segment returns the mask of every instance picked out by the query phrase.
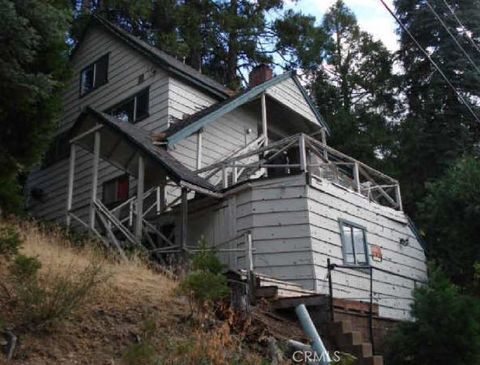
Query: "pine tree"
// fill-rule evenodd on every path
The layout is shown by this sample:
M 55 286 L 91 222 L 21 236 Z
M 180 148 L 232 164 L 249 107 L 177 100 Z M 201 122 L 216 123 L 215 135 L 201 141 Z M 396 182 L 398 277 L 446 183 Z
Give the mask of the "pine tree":
M 456 158 L 471 151 L 478 140 L 479 125 L 440 75 L 406 33 L 400 29 L 401 45 L 399 56 L 405 70 L 403 85 L 407 103 L 405 108 L 406 118 L 401 127 L 398 156 L 395 161 L 403 188 L 404 201 L 408 212 L 416 216 L 416 204 L 424 197 L 426 183 L 437 179 Z M 400 19 L 423 47 L 428 50 L 434 60 L 461 94 L 471 103 L 479 116 L 480 110 L 473 105 L 480 95 L 480 76 L 464 55 L 424 1 L 396 0 L 395 5 Z M 478 41 L 480 34 L 480 2 L 473 0 L 462 0 L 448 1 L 458 18 L 462 19 L 467 29 L 462 31 L 443 0 L 428 0 L 446 23 L 449 29 L 475 60 L 479 55 L 468 37 Z
M 2 26 L 0 32 L 0 88 L 2 95 L 0 102 L 0 120 L 2 127 L 0 138 L 0 206 L 13 208 L 10 202 L 19 198 L 10 196 L 17 191 L 15 184 L 16 175 L 38 161 L 47 145 L 53 131 L 60 107 L 59 92 L 68 74 L 67 63 L 67 48 L 65 42 L 65 37 L 69 23 L 70 15 L 67 4 L 60 0 L 45 1 L 35 0 L 22 1 L 0 0 L 0 22 Z

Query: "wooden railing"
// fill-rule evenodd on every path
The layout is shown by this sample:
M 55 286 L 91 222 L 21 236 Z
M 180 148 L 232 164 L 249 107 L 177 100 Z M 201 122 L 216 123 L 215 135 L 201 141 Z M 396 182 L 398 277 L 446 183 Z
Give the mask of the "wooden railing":
M 371 201 L 400 210 L 403 210 L 399 184 L 398 181 L 363 163 L 334 149 L 327 145 L 309 136 L 302 134 L 297 134 L 269 144 L 248 152 L 231 157 L 197 171 L 198 174 L 208 180 L 219 188 L 226 189 L 241 182 L 269 176 L 291 175 L 302 172 L 307 172 L 366 197 Z

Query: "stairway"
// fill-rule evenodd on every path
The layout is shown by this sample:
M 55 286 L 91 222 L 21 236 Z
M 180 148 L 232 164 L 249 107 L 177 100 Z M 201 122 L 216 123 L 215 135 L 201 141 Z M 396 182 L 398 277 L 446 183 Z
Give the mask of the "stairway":
M 360 332 L 352 330 L 352 326 L 351 322 L 347 320 L 339 321 L 330 323 L 328 327 L 329 337 L 333 340 L 336 345 L 338 350 L 354 355 L 358 360 L 354 363 L 357 365 L 383 365 L 383 356 L 373 355 L 372 350 L 372 344 L 364 341 Z

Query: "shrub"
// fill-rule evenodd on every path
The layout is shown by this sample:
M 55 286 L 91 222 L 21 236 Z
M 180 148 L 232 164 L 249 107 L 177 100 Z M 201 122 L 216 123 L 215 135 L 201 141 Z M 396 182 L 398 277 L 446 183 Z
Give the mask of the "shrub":
M 479 299 L 462 294 L 459 289 L 448 280 L 444 274 L 437 269 L 431 269 L 429 285 L 415 290 L 412 310 L 413 322 L 405 322 L 400 325 L 388 341 L 387 363 L 393 365 L 407 365 L 411 364 L 434 365 L 468 365 L 480 363 L 480 303 Z
M 21 245 L 21 240 L 19 234 L 13 227 L 9 226 L 3 226 L 3 224 L 0 228 L 0 255 L 5 255 L 3 256 L 9 257 L 17 254 L 19 249 Z
M 46 326 L 63 319 L 84 303 L 99 283 L 103 282 L 106 278 L 98 264 L 91 264 L 79 273 L 74 273 L 67 270 L 57 273 L 48 272 L 39 278 L 37 272 L 40 267 L 37 259 L 19 256 L 12 267 L 12 280 L 16 301 L 15 310 L 21 325 L 34 329 Z
M 193 256 L 191 260 L 191 266 L 192 270 L 182 281 L 179 286 L 180 292 L 188 296 L 192 305 L 192 312 L 194 306 L 200 311 L 206 304 L 221 299 L 228 295 L 229 291 L 226 278 L 221 272 L 223 267 L 214 250 L 208 247 L 203 239 L 199 243 L 198 250 Z
M 151 344 L 147 342 L 137 343 L 130 346 L 124 354 L 122 359 L 125 365 L 153 365 L 157 363 L 157 356 L 155 348 Z

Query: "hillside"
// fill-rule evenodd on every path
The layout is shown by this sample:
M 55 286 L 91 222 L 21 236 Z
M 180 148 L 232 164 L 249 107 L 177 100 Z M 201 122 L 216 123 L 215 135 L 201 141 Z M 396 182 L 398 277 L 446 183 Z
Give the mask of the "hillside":
M 18 262 L 12 255 L 0 254 L 0 326 L 13 332 L 19 338 L 11 364 L 223 364 L 227 363 L 246 364 L 262 363 L 265 352 L 265 339 L 269 337 L 268 320 L 257 314 L 247 319 L 240 319 L 228 311 L 224 321 L 211 317 L 207 322 L 191 318 L 189 303 L 185 297 L 177 295 L 177 281 L 153 270 L 138 258 L 133 258 L 128 262 L 119 263 L 102 253 L 90 241 L 75 245 L 57 228 L 40 228 L 34 222 L 0 222 L 3 244 L 14 231 L 19 232 L 21 257 L 36 257 L 42 266 L 35 277 L 30 278 L 24 283 L 18 273 L 12 274 Z M 72 305 L 65 314 L 52 321 L 43 321 L 53 312 L 52 308 Z M 281 338 L 282 324 L 278 324 L 275 329 Z M 293 332 L 287 322 L 285 332 L 288 336 Z M 6 359 L 2 353 L 0 363 Z

